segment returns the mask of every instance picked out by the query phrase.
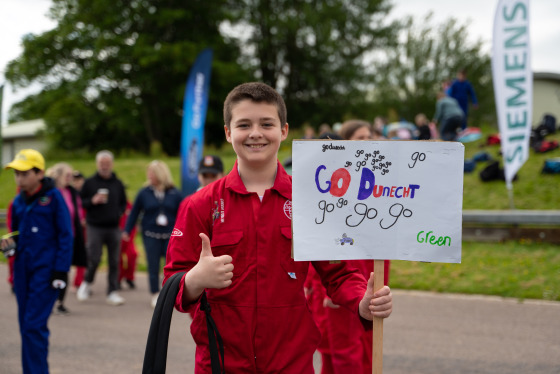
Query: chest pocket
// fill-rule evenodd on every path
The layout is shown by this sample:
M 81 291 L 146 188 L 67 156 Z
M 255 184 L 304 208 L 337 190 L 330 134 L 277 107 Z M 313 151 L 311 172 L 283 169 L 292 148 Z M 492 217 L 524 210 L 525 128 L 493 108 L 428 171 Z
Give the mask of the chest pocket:
M 294 261 L 291 255 L 291 251 L 288 251 L 286 256 L 283 257 L 281 261 L 281 265 L 288 277 L 299 280 L 303 281 L 307 274 L 309 263 L 308 261 Z M 282 238 L 281 240 L 287 240 L 291 243 L 289 248 L 291 248 L 292 234 L 291 227 L 280 227 L 281 234 Z
M 233 273 L 234 277 L 242 274 L 245 270 L 247 266 L 247 251 L 239 245 L 243 238 L 243 231 L 239 230 L 240 231 L 220 232 L 213 231 L 211 243 L 212 252 L 214 256 L 228 255 L 232 257 L 232 263 L 234 267 Z

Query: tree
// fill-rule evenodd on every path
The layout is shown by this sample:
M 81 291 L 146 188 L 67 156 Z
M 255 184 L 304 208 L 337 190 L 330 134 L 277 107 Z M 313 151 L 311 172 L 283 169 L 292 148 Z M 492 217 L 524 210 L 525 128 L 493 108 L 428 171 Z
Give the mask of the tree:
M 15 87 L 25 87 L 36 81 L 45 86 L 43 91 L 15 105 L 10 113 L 12 119 L 45 118 L 49 134 L 57 146 L 66 149 L 85 148 L 92 151 L 104 148 L 119 150 L 129 148 L 147 151 L 151 143 L 160 142 L 167 153 L 176 155 L 180 147 L 181 117 L 184 89 L 189 70 L 199 52 L 206 47 L 214 48 L 214 59 L 211 83 L 211 92 L 206 125 L 208 138 L 220 144 L 223 139 L 222 103 L 226 94 L 233 86 L 246 80 L 250 75 L 237 64 L 238 46 L 233 43 L 226 43 L 219 30 L 220 25 L 228 16 L 222 0 L 212 1 L 192 0 L 187 3 L 175 0 L 54 0 L 49 16 L 57 22 L 57 28 L 39 35 L 28 35 L 23 39 L 24 53 L 8 65 L 6 78 Z
M 379 55 L 374 66 L 376 72 L 374 81 L 375 87 L 372 94 L 374 104 L 370 109 L 373 115 L 388 115 L 392 112 L 397 113 L 398 119 L 413 121 L 415 114 L 424 113 L 430 118 L 435 112 L 436 95 L 444 80 L 452 80 L 459 69 L 466 68 L 468 72 L 468 78 L 473 85 L 482 110 L 469 112 L 469 123 L 478 123 L 482 120 L 492 121 L 495 116 L 490 58 L 488 54 L 482 51 L 483 41 L 469 42 L 467 39 L 468 33 L 466 24 L 462 25 L 452 18 L 435 27 L 431 25 L 433 15 L 430 13 L 417 24 L 412 17 L 407 17 L 403 22 L 403 28 L 397 46 L 386 50 L 384 54 Z
M 340 121 L 345 114 L 352 113 L 366 97 L 363 83 L 368 80 L 368 71 L 363 58 L 373 50 L 390 45 L 396 32 L 395 24 L 389 25 L 385 20 L 391 7 L 388 0 L 332 0 L 328 1 L 310 0 L 301 1 L 279 0 L 245 0 L 231 5 L 233 17 L 229 25 L 245 43 L 244 54 L 245 62 L 257 70 L 257 78 L 274 87 L 282 93 L 287 105 L 289 122 L 296 127 L 307 121 L 314 125 Z

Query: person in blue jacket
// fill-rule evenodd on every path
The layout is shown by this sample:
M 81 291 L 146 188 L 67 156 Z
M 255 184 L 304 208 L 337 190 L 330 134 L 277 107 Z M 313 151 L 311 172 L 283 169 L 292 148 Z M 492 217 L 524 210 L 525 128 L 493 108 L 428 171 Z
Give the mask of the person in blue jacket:
M 161 257 L 165 261 L 168 243 L 175 223 L 178 210 L 183 197 L 179 190 L 174 186 L 172 177 L 168 166 L 162 161 L 154 160 L 147 166 L 147 181 L 144 187 L 138 192 L 122 234 L 122 239 L 126 241 L 130 240 L 130 234 L 136 224 L 140 214 L 142 213 L 141 226 L 142 237 L 147 260 L 152 308 L 156 305 L 161 283 L 159 278 Z
M 466 70 L 462 69 L 457 73 L 457 77 L 452 83 L 448 90 L 447 94 L 456 100 L 464 113 L 463 121 L 461 126 L 463 130 L 467 127 L 468 112 L 469 106 L 469 99 L 472 103 L 474 109 L 478 108 L 478 102 L 475 93 L 474 89 L 471 84 L 466 77 Z
M 3 251 L 15 245 L 14 280 L 14 289 L 18 306 L 18 315 L 22 345 L 22 362 L 24 374 L 48 373 L 48 344 L 49 332 L 47 322 L 58 296 L 59 290 L 65 288 L 67 283 L 67 274 L 71 265 L 73 246 L 72 226 L 68 209 L 62 196 L 51 179 L 44 177 L 45 161 L 40 153 L 32 149 L 25 149 L 20 151 L 12 162 L 6 165 L 4 169 L 13 169 L 15 173 L 15 181 L 21 192 L 15 199 L 11 209 L 11 237 L 3 239 L 1 245 Z

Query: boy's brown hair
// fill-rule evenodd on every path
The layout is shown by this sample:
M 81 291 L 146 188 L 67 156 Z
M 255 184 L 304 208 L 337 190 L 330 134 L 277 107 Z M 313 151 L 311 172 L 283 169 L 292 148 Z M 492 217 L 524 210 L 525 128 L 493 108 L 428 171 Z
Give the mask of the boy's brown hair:
M 264 103 L 271 104 L 276 106 L 281 124 L 283 127 L 287 122 L 287 111 L 285 103 L 280 94 L 270 86 L 260 82 L 249 82 L 236 86 L 228 95 L 225 100 L 223 111 L 225 125 L 229 128 L 232 117 L 232 110 L 235 105 L 244 100 L 250 100 L 257 103 Z

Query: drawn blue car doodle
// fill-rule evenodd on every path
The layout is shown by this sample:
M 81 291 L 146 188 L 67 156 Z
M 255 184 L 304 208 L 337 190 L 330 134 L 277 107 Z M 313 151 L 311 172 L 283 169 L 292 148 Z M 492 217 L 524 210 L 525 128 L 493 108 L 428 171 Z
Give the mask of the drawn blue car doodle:
M 340 244 L 343 245 L 346 243 L 350 243 L 348 244 L 352 245 L 354 244 L 354 239 L 347 237 L 347 235 L 345 232 L 342 236 L 342 238 L 340 240 Z

